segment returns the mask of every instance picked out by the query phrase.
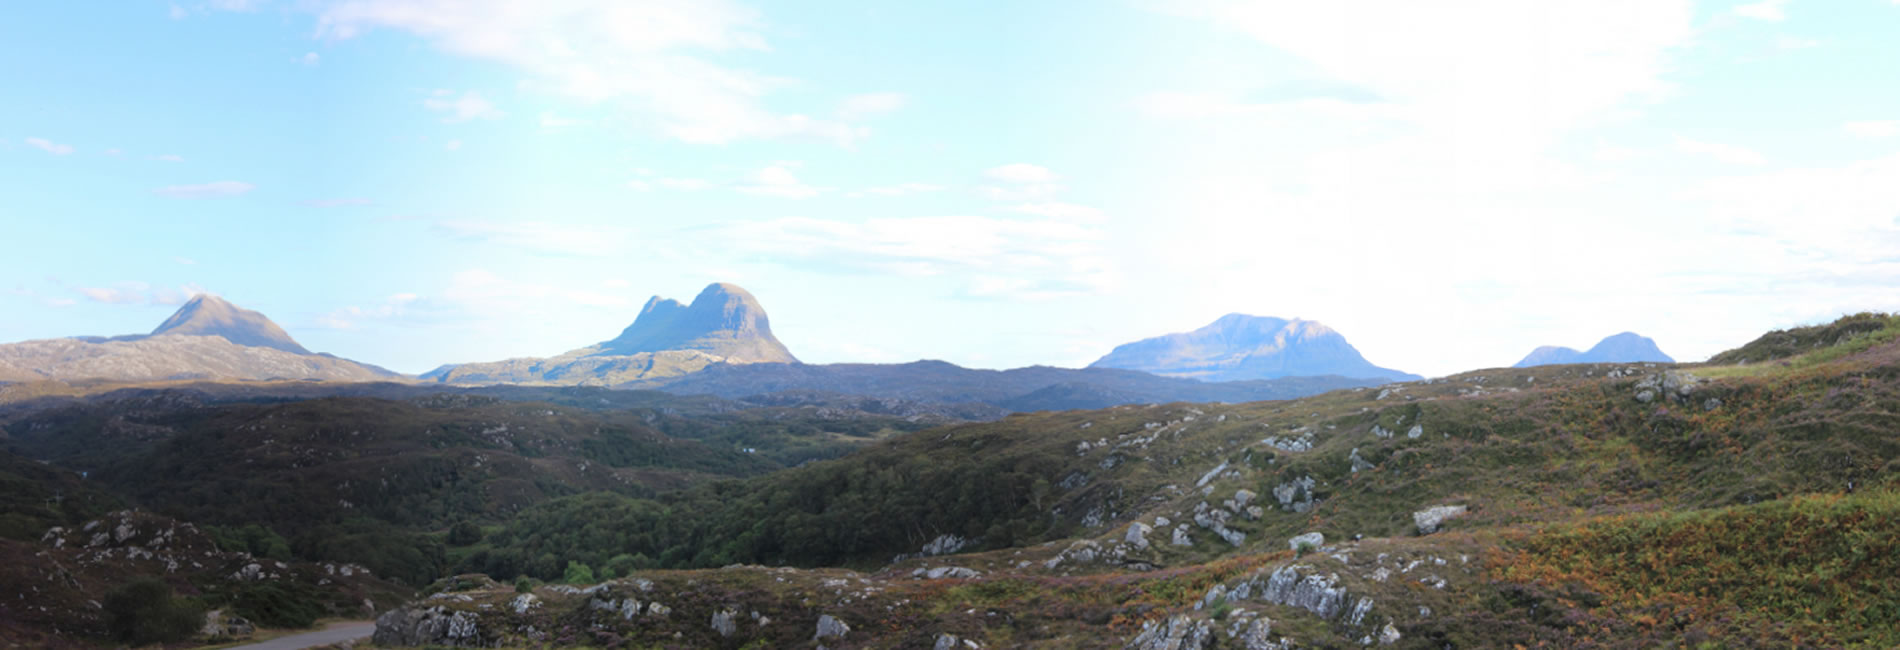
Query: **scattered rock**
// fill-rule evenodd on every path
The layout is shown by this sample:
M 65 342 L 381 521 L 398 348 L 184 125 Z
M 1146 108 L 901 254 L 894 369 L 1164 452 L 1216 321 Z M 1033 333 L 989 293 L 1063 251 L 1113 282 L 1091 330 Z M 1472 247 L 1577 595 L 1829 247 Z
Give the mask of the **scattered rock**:
M 1463 505 L 1448 505 L 1444 506 L 1435 506 L 1412 514 L 1418 533 L 1424 535 L 1436 532 L 1445 520 L 1464 515 L 1468 509 Z
M 1322 533 L 1318 532 L 1311 532 L 1296 536 L 1289 539 L 1289 546 L 1291 550 L 1299 550 L 1302 545 L 1310 546 L 1313 549 L 1319 549 L 1324 543 L 1324 537 Z
M 1168 618 L 1165 622 L 1151 620 L 1143 623 L 1143 631 L 1124 647 L 1132 650 L 1200 650 L 1213 647 L 1215 634 L 1211 623 L 1204 619 L 1197 619 L 1184 613 Z
M 731 609 L 723 609 L 712 614 L 710 624 L 711 628 L 723 637 L 731 637 L 736 631 L 737 627 L 734 619 L 737 612 Z
M 849 633 L 850 627 L 842 621 L 827 614 L 821 616 L 818 620 L 813 640 L 832 639 L 842 639 Z
M 1133 545 L 1139 549 L 1147 549 L 1150 545 L 1147 535 L 1153 530 L 1148 525 L 1138 522 L 1130 525 L 1124 538 L 1127 543 Z

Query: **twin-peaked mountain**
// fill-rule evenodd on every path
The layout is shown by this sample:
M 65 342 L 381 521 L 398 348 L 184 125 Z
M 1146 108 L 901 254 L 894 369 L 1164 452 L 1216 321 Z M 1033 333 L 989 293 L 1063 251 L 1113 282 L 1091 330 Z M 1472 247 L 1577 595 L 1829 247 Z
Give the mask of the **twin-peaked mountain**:
M 1581 352 L 1571 348 L 1556 346 L 1541 346 L 1512 366 L 1520 368 L 1546 365 L 1592 363 L 1673 362 L 1672 358 L 1660 350 L 1652 339 L 1630 332 L 1623 332 L 1603 339 L 1588 350 Z
M 1341 334 L 1318 322 L 1235 314 L 1226 315 L 1206 326 L 1189 332 L 1168 334 L 1122 345 L 1092 364 L 1090 368 L 1118 368 L 1143 371 L 1159 375 L 1214 381 L 1233 381 L 1328 375 L 1369 380 L 1396 381 L 1417 380 L 1419 376 L 1371 364 Z
M 794 363 L 798 361 L 772 333 L 766 312 L 755 297 L 742 288 L 725 282 L 708 285 L 687 305 L 657 296 L 650 298 L 632 324 L 613 339 L 548 358 L 517 358 L 502 361 L 447 365 L 421 375 L 423 379 L 462 384 L 523 383 L 570 385 L 622 386 L 634 382 L 657 380 L 696 372 L 714 364 Z
M 36 340 L 0 345 L 0 381 L 18 381 L 100 379 L 123 381 L 146 381 L 180 379 L 309 379 L 339 381 L 385 380 L 401 376 L 382 368 L 324 354 L 311 353 L 263 314 L 238 307 L 215 295 L 196 295 L 149 334 Z

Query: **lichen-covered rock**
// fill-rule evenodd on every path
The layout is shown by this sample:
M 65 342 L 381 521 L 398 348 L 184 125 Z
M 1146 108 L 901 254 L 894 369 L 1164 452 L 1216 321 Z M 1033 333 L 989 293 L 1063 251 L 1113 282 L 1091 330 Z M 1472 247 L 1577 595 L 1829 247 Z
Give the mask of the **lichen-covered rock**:
M 1414 512 L 1413 517 L 1417 531 L 1421 535 L 1430 534 L 1437 531 L 1445 520 L 1464 515 L 1467 511 L 1467 507 L 1463 505 L 1445 505 L 1432 507 L 1421 511 Z
M 200 635 L 207 640 L 218 641 L 242 639 L 249 638 L 255 631 L 254 625 L 242 617 L 217 609 L 206 612 L 204 625 L 200 628 Z
M 1379 642 L 1383 645 L 1391 645 L 1397 643 L 1402 637 L 1400 633 L 1392 623 L 1388 621 L 1383 627 L 1380 633 Z
M 1311 532 L 1295 536 L 1289 539 L 1289 546 L 1291 550 L 1299 550 L 1302 545 L 1310 546 L 1312 549 L 1316 549 L 1324 545 L 1325 541 L 1323 533 L 1318 532 Z
M 449 611 L 440 605 L 429 607 L 405 607 L 389 611 L 378 617 L 372 643 L 384 646 L 420 646 L 481 647 L 487 645 L 483 640 L 479 614 L 467 611 Z
M 1316 480 L 1310 476 L 1303 477 L 1275 486 L 1272 491 L 1277 501 L 1287 510 L 1304 513 L 1310 511 L 1314 504 L 1313 490 L 1317 484 Z
M 1215 640 L 1215 632 L 1209 621 L 1182 614 L 1173 616 L 1164 621 L 1148 621 L 1144 623 L 1142 632 L 1124 646 L 1131 650 L 1199 650 L 1213 647 Z
M 812 640 L 835 639 L 843 639 L 850 631 L 850 626 L 844 622 L 826 613 L 820 616 L 816 625 L 816 631 Z
M 737 612 L 731 609 L 723 609 L 712 614 L 710 627 L 722 637 L 731 637 L 737 630 L 735 619 Z
M 1171 541 L 1172 545 L 1188 547 L 1192 546 L 1193 542 L 1190 536 L 1187 524 L 1181 524 L 1173 530 Z
M 1311 571 L 1311 567 L 1299 565 L 1288 565 L 1274 571 L 1260 590 L 1259 599 L 1278 604 L 1302 608 L 1320 617 L 1331 619 L 1340 613 L 1347 596 L 1346 590 L 1338 586 L 1337 576 L 1322 576 L 1317 573 L 1302 575 L 1302 568 Z
M 1129 544 L 1134 546 L 1138 549 L 1147 549 L 1150 545 L 1147 535 L 1153 530 L 1147 525 L 1139 522 L 1130 525 L 1124 537 L 1124 541 Z

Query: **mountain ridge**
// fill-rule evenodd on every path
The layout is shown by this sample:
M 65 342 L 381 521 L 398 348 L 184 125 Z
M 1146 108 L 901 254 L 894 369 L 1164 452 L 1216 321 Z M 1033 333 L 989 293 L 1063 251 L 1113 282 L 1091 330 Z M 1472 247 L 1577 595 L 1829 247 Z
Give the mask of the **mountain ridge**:
M 1653 339 L 1628 331 L 1605 337 L 1585 352 L 1562 346 L 1539 346 L 1512 367 L 1523 368 L 1544 365 L 1582 363 L 1674 362 L 1673 358 L 1662 352 Z
M 1340 333 L 1316 321 L 1230 313 L 1203 327 L 1191 331 L 1166 334 L 1120 345 L 1088 367 L 1135 369 L 1165 376 L 1223 381 L 1333 375 L 1358 379 L 1415 380 L 1421 376 L 1371 364 Z

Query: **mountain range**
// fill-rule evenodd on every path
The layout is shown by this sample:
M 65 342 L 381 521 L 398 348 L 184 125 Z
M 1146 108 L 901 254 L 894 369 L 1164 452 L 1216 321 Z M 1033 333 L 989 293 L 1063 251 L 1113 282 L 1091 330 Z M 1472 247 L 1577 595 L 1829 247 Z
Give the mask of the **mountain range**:
M 1122 345 L 1091 364 L 1090 368 L 1117 368 L 1142 371 L 1160 375 L 1214 381 L 1233 381 L 1331 375 L 1360 379 L 1392 381 L 1418 380 L 1420 376 L 1370 364 L 1341 334 L 1316 321 L 1255 316 L 1235 313 L 1224 316 L 1206 326 L 1189 332 L 1168 334 Z
M 1624 332 L 1604 338 L 1586 351 L 1557 346 L 1540 346 L 1512 366 L 1522 368 L 1545 365 L 1587 363 L 1674 362 L 1672 358 L 1661 351 L 1652 339 L 1630 332 Z
M 138 381 L 196 378 L 250 380 L 279 378 L 336 381 L 368 381 L 394 379 L 402 375 L 371 365 L 308 351 L 261 313 L 237 307 L 217 296 L 205 294 L 193 297 L 149 334 L 106 337 L 95 336 L 37 340 L 0 345 L 0 381 L 104 379 Z

